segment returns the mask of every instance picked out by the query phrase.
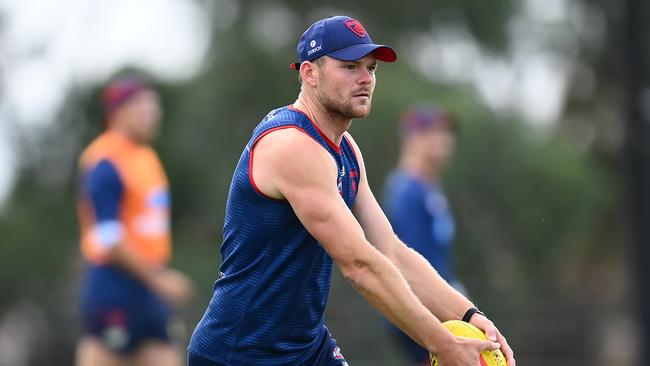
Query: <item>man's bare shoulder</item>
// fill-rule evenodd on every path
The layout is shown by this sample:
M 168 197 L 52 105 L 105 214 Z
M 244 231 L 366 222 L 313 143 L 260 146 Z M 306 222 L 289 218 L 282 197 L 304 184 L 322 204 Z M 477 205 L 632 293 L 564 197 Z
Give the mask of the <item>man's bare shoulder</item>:
M 298 159 L 306 155 L 311 156 L 328 156 L 326 150 L 312 137 L 302 130 L 296 127 L 288 127 L 275 130 L 267 134 L 257 142 L 254 148 L 256 154 L 262 153 L 271 153 L 280 157 L 289 157 Z
M 322 145 L 304 131 L 296 128 L 286 128 L 273 131 L 257 142 L 254 147 L 255 173 L 267 174 L 272 177 L 279 178 L 286 177 L 290 180 L 302 177 L 325 178 L 337 174 L 336 162 Z
M 275 198 L 285 198 L 291 201 L 297 197 L 296 192 L 304 191 L 306 187 L 318 187 L 329 182 L 336 182 L 337 169 L 335 161 L 323 147 L 310 136 L 298 129 L 287 128 L 274 131 L 266 135 L 254 146 L 253 178 L 261 191 L 268 196 Z M 336 184 L 332 183 L 333 189 L 336 190 Z

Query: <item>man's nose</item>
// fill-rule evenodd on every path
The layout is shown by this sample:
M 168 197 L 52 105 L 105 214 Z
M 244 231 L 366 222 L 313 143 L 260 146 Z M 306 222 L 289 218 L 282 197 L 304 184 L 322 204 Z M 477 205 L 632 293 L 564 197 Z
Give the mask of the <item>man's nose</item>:
M 358 83 L 361 84 L 368 84 L 372 82 L 373 75 L 371 71 L 366 68 L 362 68 L 358 79 Z

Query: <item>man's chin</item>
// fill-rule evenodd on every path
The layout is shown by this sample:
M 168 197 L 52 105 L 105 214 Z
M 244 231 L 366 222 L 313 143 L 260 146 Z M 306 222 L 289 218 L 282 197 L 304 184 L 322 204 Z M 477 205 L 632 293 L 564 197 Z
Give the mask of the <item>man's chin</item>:
M 338 115 L 342 117 L 351 119 L 364 118 L 369 114 L 371 109 L 370 104 L 358 104 L 354 105 L 348 105 L 343 107 L 337 108 L 333 108 L 327 109 L 333 114 Z
M 370 113 L 371 109 L 370 105 L 366 106 L 364 106 L 355 108 L 353 111 L 353 118 L 363 118 L 367 116 Z

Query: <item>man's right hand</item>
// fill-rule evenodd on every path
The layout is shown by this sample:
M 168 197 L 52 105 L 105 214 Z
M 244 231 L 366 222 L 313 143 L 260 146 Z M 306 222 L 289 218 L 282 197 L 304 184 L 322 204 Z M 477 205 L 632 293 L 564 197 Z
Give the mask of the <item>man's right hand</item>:
M 181 272 L 170 268 L 166 268 L 156 273 L 156 274 L 153 278 L 153 282 L 151 285 L 154 291 L 174 306 L 180 307 L 186 305 L 192 297 L 194 285 L 188 276 Z
M 495 350 L 500 348 L 499 343 L 495 342 L 481 340 L 462 337 L 454 336 L 454 342 L 444 346 L 436 353 L 436 357 L 440 366 L 479 366 L 479 354 L 486 350 Z
M 123 245 L 115 245 L 108 253 L 109 260 L 139 280 L 172 305 L 178 307 L 186 305 L 192 296 L 193 290 L 193 283 L 186 275 L 174 269 L 163 267 L 163 268 L 146 265 L 142 261 Z

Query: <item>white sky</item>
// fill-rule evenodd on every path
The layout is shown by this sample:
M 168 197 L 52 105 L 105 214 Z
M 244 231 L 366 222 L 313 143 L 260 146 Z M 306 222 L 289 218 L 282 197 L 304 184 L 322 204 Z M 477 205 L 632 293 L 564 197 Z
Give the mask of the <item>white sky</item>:
M 514 112 L 523 116 L 525 120 L 543 128 L 554 124 L 562 111 L 570 77 L 580 68 L 576 53 L 579 37 L 592 37 L 597 43 L 605 31 L 603 19 L 596 14 L 586 18 L 582 15 L 585 10 L 568 0 L 523 0 L 520 12 L 511 19 L 509 26 L 509 38 L 511 50 L 508 54 L 495 56 L 484 50 L 466 29 L 457 24 L 436 25 L 432 29 L 413 38 L 410 43 L 411 52 L 415 55 L 412 65 L 431 80 L 446 83 L 462 83 L 472 85 L 484 102 L 494 110 Z
M 209 14 L 195 2 L 186 0 L 56 0 L 0 0 L 0 12 L 3 16 L 3 29 L 0 33 L 0 69 L 3 86 L 0 96 L 0 203 L 4 200 L 14 178 L 15 159 L 8 133 L 8 128 L 20 128 L 49 123 L 61 105 L 66 90 L 75 83 L 106 80 L 114 72 L 126 66 L 144 68 L 163 80 L 188 78 L 199 69 L 207 51 L 210 31 Z

